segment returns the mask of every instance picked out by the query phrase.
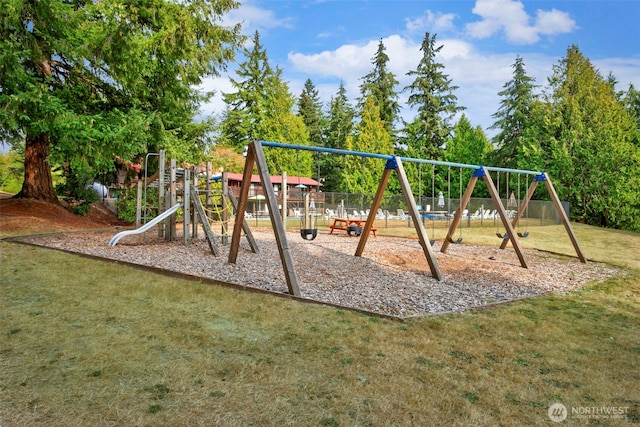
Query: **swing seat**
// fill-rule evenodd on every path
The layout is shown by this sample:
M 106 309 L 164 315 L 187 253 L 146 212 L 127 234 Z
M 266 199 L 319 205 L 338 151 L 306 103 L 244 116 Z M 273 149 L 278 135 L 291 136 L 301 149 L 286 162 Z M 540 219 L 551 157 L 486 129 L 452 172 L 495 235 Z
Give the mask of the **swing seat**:
M 436 241 L 437 240 L 430 240 L 430 245 L 433 246 L 434 246 L 434 245 Z
M 317 229 L 301 229 L 300 232 L 301 237 L 305 240 L 311 241 L 315 239 L 317 236 Z
M 349 236 L 353 236 L 357 237 L 361 235 L 362 231 L 362 228 L 356 225 L 352 224 L 347 227 L 347 232 Z
M 517 235 L 522 238 L 527 238 L 529 234 L 529 232 L 527 231 L 523 232 L 525 233 L 518 232 Z
M 506 233 L 503 235 L 497 231 L 496 236 L 502 239 L 507 239 L 509 238 L 508 233 Z
M 454 241 L 452 237 L 447 236 L 447 241 L 448 239 L 449 243 L 456 244 L 461 244 L 463 240 L 463 238 L 461 237 Z

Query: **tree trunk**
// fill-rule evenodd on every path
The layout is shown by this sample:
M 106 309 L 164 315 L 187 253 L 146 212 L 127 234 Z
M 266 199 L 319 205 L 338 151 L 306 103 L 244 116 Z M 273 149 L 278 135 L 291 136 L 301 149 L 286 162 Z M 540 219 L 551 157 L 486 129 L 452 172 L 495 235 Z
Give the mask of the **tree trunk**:
M 21 191 L 15 197 L 35 199 L 57 204 L 60 203 L 54 191 L 49 157 L 50 143 L 48 133 L 35 135 L 27 134 L 24 161 L 24 179 Z

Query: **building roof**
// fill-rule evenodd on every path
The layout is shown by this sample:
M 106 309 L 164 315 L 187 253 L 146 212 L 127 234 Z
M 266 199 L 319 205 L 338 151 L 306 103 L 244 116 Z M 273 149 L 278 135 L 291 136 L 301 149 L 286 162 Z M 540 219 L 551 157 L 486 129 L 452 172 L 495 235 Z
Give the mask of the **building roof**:
M 311 178 L 305 177 L 291 176 L 287 176 L 287 186 L 294 186 L 300 184 L 308 186 L 317 186 L 322 185 L 317 181 Z M 229 182 L 233 181 L 238 182 L 242 182 L 243 174 L 233 173 L 227 173 L 227 177 Z M 269 176 L 273 184 L 282 184 L 282 177 L 280 174 L 275 176 Z M 261 183 L 260 175 L 251 175 L 251 183 Z

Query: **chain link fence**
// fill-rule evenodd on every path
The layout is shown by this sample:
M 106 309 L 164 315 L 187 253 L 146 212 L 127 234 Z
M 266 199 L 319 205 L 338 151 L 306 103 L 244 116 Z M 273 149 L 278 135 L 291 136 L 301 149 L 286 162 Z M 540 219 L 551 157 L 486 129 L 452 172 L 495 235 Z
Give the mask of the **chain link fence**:
M 320 193 L 316 205 L 317 211 L 327 223 L 333 218 L 359 217 L 367 218 L 374 194 L 361 194 L 328 192 Z M 448 198 L 444 195 L 437 197 L 425 196 L 416 198 L 416 203 L 424 221 L 446 221 L 451 219 L 459 207 L 460 199 L 456 198 Z M 468 204 L 464 209 L 461 226 L 485 226 L 494 225 L 500 221 L 495 204 L 491 198 L 471 198 Z M 525 212 L 519 221 L 520 225 L 528 224 L 533 226 L 561 224 L 561 218 L 551 201 L 531 200 Z M 387 194 L 383 196 L 381 204 L 375 218 L 381 220 L 408 220 L 408 225 L 411 226 L 408 214 L 408 207 L 402 195 Z M 501 200 L 510 217 L 514 217 L 523 201 L 512 198 Z M 569 202 L 562 202 L 565 213 L 569 216 Z

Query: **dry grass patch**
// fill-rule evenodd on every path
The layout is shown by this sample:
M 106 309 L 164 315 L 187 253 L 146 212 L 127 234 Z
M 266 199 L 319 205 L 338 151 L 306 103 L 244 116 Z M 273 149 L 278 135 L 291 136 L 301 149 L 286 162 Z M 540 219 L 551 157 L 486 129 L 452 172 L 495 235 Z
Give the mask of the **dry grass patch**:
M 330 308 L 186 281 L 46 249 L 0 242 L 0 416 L 2 427 L 19 426 L 152 425 L 162 426 L 259 425 L 375 426 L 388 425 L 548 425 L 547 408 L 557 401 L 570 406 L 627 406 L 629 421 L 640 422 L 640 273 L 633 273 L 565 295 L 552 295 L 495 308 L 399 323 Z M 601 425 L 618 425 L 620 421 L 603 421 Z

